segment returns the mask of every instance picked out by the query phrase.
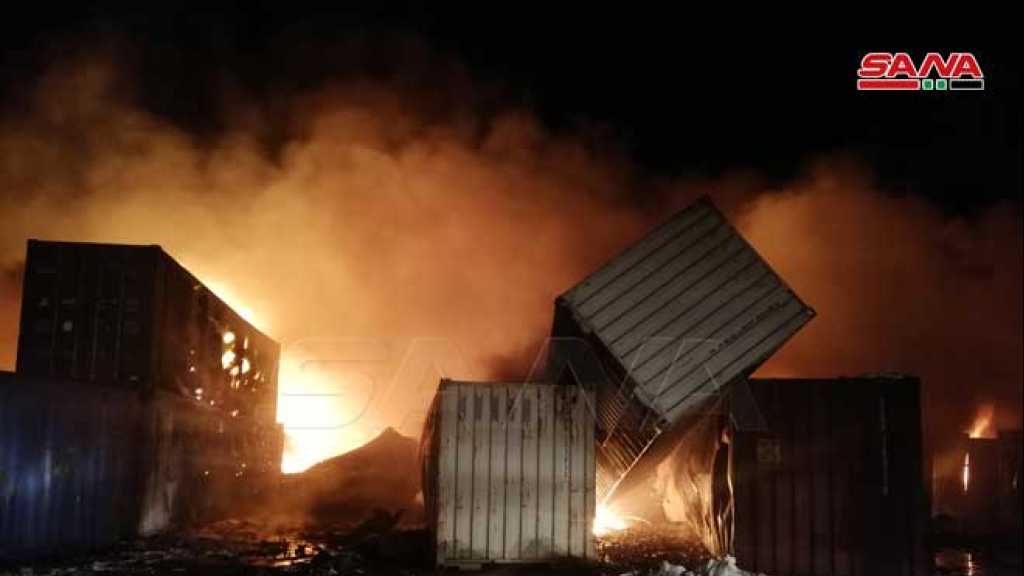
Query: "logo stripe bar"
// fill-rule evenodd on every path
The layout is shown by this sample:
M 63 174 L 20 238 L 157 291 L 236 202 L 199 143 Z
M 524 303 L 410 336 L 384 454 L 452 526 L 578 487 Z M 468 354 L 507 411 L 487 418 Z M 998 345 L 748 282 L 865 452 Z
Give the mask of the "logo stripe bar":
M 916 79 L 858 79 L 857 84 L 858 90 L 920 90 L 920 80 Z

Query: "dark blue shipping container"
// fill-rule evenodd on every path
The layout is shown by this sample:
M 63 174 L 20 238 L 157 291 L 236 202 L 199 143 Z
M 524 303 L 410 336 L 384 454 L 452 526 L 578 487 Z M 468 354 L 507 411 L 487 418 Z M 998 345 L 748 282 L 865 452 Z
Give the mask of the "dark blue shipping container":
M 252 504 L 278 475 L 282 445 L 280 427 L 267 428 L 249 419 L 236 417 L 163 391 L 147 394 L 111 386 L 34 378 L 0 372 L 0 557 L 34 557 L 97 549 L 122 539 L 150 534 L 199 521 L 218 518 Z

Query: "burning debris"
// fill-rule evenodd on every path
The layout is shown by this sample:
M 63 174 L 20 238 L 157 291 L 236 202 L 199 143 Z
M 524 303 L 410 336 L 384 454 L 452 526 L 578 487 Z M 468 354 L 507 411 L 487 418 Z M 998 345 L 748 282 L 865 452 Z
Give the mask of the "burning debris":
M 994 426 L 995 405 L 990 403 L 985 403 L 979 408 L 978 412 L 967 433 L 970 439 L 987 438 L 994 438 L 996 433 Z
M 316 524 L 330 524 L 341 519 L 360 519 L 374 511 L 383 511 L 398 516 L 405 526 L 421 524 L 423 503 L 416 499 L 420 489 L 419 474 L 418 443 L 389 428 L 379 436 L 360 448 L 317 464 L 304 472 L 284 475 L 274 502 L 269 504 L 278 515 L 313 519 Z

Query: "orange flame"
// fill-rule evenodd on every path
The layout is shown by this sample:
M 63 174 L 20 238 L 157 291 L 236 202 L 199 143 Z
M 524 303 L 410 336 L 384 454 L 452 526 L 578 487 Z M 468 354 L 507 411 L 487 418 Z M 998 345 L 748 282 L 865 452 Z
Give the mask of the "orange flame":
M 991 438 L 995 437 L 995 432 L 993 428 L 994 412 L 994 404 L 984 404 L 979 407 L 977 414 L 968 431 L 969 438 Z
M 596 511 L 593 526 L 593 533 L 597 536 L 602 536 L 611 533 L 627 529 L 629 526 L 627 519 L 621 515 L 608 505 L 603 504 L 599 504 Z
M 315 366 L 308 366 L 302 354 L 285 347 L 282 351 L 279 370 L 277 422 L 283 425 L 285 436 L 285 446 L 280 469 L 285 473 L 301 472 L 319 462 L 362 446 L 380 432 L 380 428 L 359 420 L 359 403 L 353 406 L 346 398 L 353 387 L 359 388 L 360 382 L 349 382 L 345 375 L 317 370 Z M 205 279 L 204 284 L 237 313 L 260 330 L 268 332 L 270 327 L 268 321 L 246 305 L 230 285 L 217 279 Z M 225 351 L 221 359 L 223 367 L 234 375 L 248 372 L 252 367 L 245 358 L 235 367 L 236 353 L 230 349 Z M 222 337 L 225 345 L 234 344 L 238 335 L 227 331 Z M 200 388 L 195 394 L 201 399 L 202 392 Z M 248 347 L 247 339 L 243 346 Z

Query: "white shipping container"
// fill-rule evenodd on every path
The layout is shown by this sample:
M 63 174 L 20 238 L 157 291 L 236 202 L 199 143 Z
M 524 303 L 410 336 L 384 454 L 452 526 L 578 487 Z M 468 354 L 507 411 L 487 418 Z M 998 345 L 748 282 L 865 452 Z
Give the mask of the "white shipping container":
M 592 396 L 579 387 L 537 383 L 485 383 L 442 380 L 428 418 L 423 438 L 424 496 L 438 566 L 467 566 L 494 563 L 524 563 L 557 561 L 561 559 L 596 560 L 592 525 L 595 511 L 595 452 Z

